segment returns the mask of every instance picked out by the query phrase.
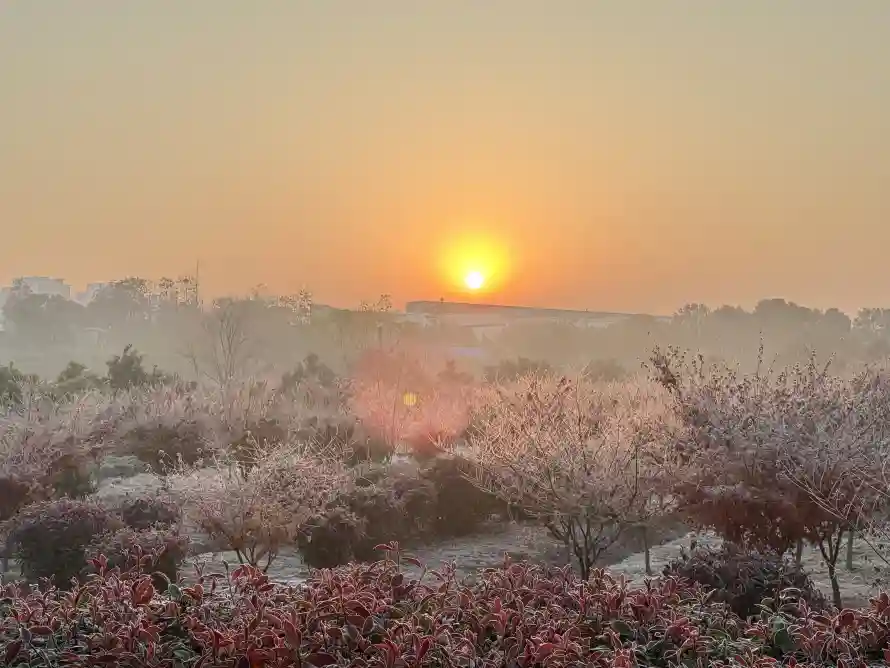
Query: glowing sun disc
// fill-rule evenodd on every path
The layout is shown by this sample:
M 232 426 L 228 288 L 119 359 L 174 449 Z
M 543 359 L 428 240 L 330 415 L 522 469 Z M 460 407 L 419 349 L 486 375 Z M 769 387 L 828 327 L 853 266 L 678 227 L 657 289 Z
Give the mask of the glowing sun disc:
M 472 290 L 477 290 L 483 287 L 485 280 L 484 275 L 478 271 L 470 271 L 465 277 L 465 283 L 468 288 Z

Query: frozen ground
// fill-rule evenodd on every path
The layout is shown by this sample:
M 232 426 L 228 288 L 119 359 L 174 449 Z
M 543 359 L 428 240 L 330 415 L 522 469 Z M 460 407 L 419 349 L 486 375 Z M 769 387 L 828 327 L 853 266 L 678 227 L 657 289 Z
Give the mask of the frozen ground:
M 541 528 L 512 524 L 487 528 L 486 532 L 438 544 L 405 549 L 432 569 L 453 560 L 460 575 L 469 576 L 481 569 L 498 566 L 507 553 L 512 559 L 557 565 L 566 564 L 566 554 Z M 854 546 L 854 571 L 848 572 L 840 565 L 839 574 L 844 604 L 853 607 L 865 605 L 876 590 L 873 584 L 876 574 L 872 549 L 863 541 L 857 540 Z M 665 527 L 650 538 L 652 567 L 656 575 L 671 560 L 678 558 L 694 537 L 700 545 L 719 545 L 719 539 L 713 535 L 688 533 L 674 525 Z M 603 564 L 615 573 L 625 574 L 631 582 L 640 583 L 646 578 L 644 554 L 636 536 L 629 536 L 627 540 L 607 554 Z M 159 493 L 158 479 L 152 475 L 141 473 L 131 477 L 110 479 L 103 482 L 97 496 L 110 501 L 125 496 Z M 296 551 L 289 551 L 279 556 L 269 571 L 275 580 L 297 584 L 308 575 L 308 569 Z M 817 549 L 807 548 L 803 554 L 803 564 L 823 593 L 830 596 L 830 585 L 827 572 Z M 191 560 L 203 564 L 208 571 L 219 571 L 224 568 L 223 560 L 235 566 L 238 560 L 233 553 L 204 552 Z M 194 539 L 198 545 L 206 543 L 195 531 Z

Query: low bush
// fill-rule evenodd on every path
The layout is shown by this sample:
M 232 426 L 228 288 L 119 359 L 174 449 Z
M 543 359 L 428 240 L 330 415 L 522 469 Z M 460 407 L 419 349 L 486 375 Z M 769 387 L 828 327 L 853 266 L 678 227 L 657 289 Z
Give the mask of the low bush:
M 53 494 L 56 498 L 65 497 L 76 499 L 83 499 L 94 493 L 98 487 L 97 482 L 91 471 L 91 463 L 83 453 L 78 452 L 76 447 L 68 446 L 72 452 L 61 455 L 52 464 L 45 481 L 44 485 L 52 490 Z
M 333 498 L 327 508 L 314 517 L 299 536 L 297 544 L 306 562 L 312 567 L 328 567 L 344 564 L 351 560 L 370 561 L 376 557 L 375 548 L 378 544 L 395 540 L 404 543 L 409 543 L 424 536 L 428 530 L 435 507 L 435 490 L 432 485 L 416 476 L 390 474 L 374 482 L 361 479 Z
M 229 446 L 230 451 L 240 464 L 248 469 L 255 465 L 257 457 L 263 452 L 279 446 L 287 440 L 288 430 L 276 420 L 271 418 L 262 418 L 248 424 L 244 430 Z
M 106 566 L 124 571 L 135 569 L 152 576 L 156 588 L 164 592 L 168 585 L 178 581 L 180 566 L 186 557 L 189 543 L 188 537 L 177 532 L 169 527 L 157 527 L 138 530 L 128 527 L 97 537 L 84 551 L 88 562 L 104 555 Z M 96 568 L 91 564 L 85 567 L 88 573 Z
M 353 552 L 355 558 L 362 561 L 372 561 L 378 556 L 375 550 L 376 545 L 392 541 L 410 543 L 426 536 L 429 528 L 429 520 L 435 505 L 435 488 L 416 476 L 406 475 L 394 475 L 386 478 L 376 485 L 356 488 L 345 500 L 346 507 L 365 522 L 365 528 L 362 537 L 354 547 Z
M 100 504 L 64 498 L 60 500 L 40 502 L 27 506 L 4 525 L 8 552 L 19 562 L 23 576 L 31 581 L 43 578 L 52 578 L 58 587 L 65 587 L 81 573 L 85 560 L 85 550 L 98 536 L 122 528 L 123 524 L 118 516 Z
M 749 623 L 709 599 L 701 589 L 670 578 L 636 589 L 596 568 L 584 582 L 566 568 L 549 572 L 521 563 L 483 571 L 476 581 L 461 586 L 451 568 L 418 579 L 407 576 L 398 564 L 417 561 L 396 553 L 395 559 L 316 573 L 298 588 L 276 585 L 258 569 L 244 565 L 233 570 L 227 579 L 200 573 L 193 585 L 156 590 L 149 576 L 135 570 L 121 574 L 107 570 L 97 558 L 98 574 L 69 594 L 52 590 L 44 592 L 7 585 L 0 592 L 0 655 L 11 666 L 88 665 L 155 666 L 330 666 L 363 668 L 510 667 L 523 668 L 690 666 L 765 668 L 779 664 L 810 668 L 839 665 L 855 668 L 885 664 L 890 657 L 890 596 L 881 593 L 868 608 L 827 615 L 782 598 Z
M 375 462 L 379 463 L 388 461 L 393 456 L 393 448 L 383 439 L 376 437 L 363 435 L 349 443 L 349 447 L 347 453 L 347 463 L 352 464 L 357 464 L 363 462 Z
M 774 598 L 784 590 L 792 590 L 812 608 L 821 610 L 827 607 L 827 601 L 817 589 L 807 573 L 797 565 L 782 557 L 765 553 L 745 551 L 727 542 L 720 549 L 708 548 L 696 548 L 692 553 L 670 563 L 663 570 L 663 575 L 684 578 L 714 591 L 713 600 L 726 603 L 738 616 L 747 617 L 759 613 L 760 605 L 764 599 Z
M 203 425 L 193 420 L 184 420 L 172 425 L 160 423 L 136 426 L 124 436 L 126 442 L 124 454 L 131 454 L 150 467 L 152 471 L 159 475 L 165 475 L 180 463 L 193 467 L 206 456 L 207 446 Z
M 407 467 L 403 470 L 393 465 L 371 465 L 358 475 L 353 485 L 336 496 L 325 510 L 314 517 L 297 541 L 301 554 L 311 567 L 328 567 L 344 564 L 353 559 L 368 561 L 375 558 L 374 546 L 394 540 L 407 545 L 446 539 L 473 533 L 484 522 L 496 514 L 507 515 L 509 510 L 503 502 L 472 484 L 464 475 L 468 462 L 459 458 L 441 457 L 436 459 L 425 469 L 418 470 Z
M 339 416 L 324 418 L 312 416 L 303 421 L 294 432 L 294 441 L 309 443 L 343 454 L 345 463 L 351 466 L 369 462 L 385 462 L 392 456 L 392 448 L 384 440 L 370 436 L 357 423 L 355 418 Z
M 509 510 L 506 504 L 493 495 L 474 484 L 466 477 L 471 463 L 459 457 L 439 457 L 419 473 L 421 478 L 432 485 L 436 493 L 436 501 L 431 530 L 435 536 L 443 538 L 467 535 L 477 530 L 481 524 L 496 514 L 507 515 Z
M 181 507 L 172 501 L 154 496 L 149 497 L 127 497 L 118 506 L 118 511 L 124 523 L 129 527 L 138 531 L 148 529 L 158 525 L 169 526 L 176 525 L 182 518 Z
M 19 478 L 15 476 L 4 476 L 0 478 L 0 522 L 6 521 L 14 516 L 20 509 L 28 504 L 33 498 L 35 491 L 33 484 L 28 481 Z
M 345 564 L 355 559 L 356 547 L 366 536 L 367 522 L 344 506 L 336 506 L 312 518 L 297 538 L 297 546 L 305 563 L 312 568 L 331 568 Z

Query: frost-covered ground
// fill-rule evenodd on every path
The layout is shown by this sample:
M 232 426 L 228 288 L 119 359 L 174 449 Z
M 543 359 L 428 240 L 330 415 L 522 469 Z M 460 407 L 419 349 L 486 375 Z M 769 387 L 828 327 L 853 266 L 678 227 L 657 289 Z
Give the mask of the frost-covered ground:
M 565 551 L 553 541 L 544 529 L 525 525 L 509 524 L 489 527 L 485 532 L 438 544 L 409 548 L 405 551 L 418 558 L 431 569 L 453 561 L 460 575 L 469 576 L 481 569 L 499 566 L 507 553 L 513 559 L 556 565 L 567 564 Z M 876 590 L 873 583 L 876 578 L 875 563 L 879 563 L 870 547 L 862 539 L 854 543 L 854 569 L 851 573 L 839 564 L 839 576 L 845 604 L 853 607 L 865 605 Z M 700 545 L 720 545 L 719 537 L 707 534 L 689 533 L 670 525 L 650 538 L 652 569 L 658 575 L 664 566 L 681 555 L 694 538 Z M 614 573 L 623 574 L 633 583 L 641 583 L 646 577 L 643 551 L 635 536 L 630 537 L 608 553 L 602 563 Z M 104 480 L 96 496 L 109 501 L 128 495 L 148 495 L 160 492 L 159 479 L 144 472 L 134 476 Z M 287 551 L 279 556 L 270 569 L 270 574 L 276 581 L 298 583 L 308 575 L 309 570 L 295 551 Z M 825 566 L 817 549 L 807 548 L 803 554 L 803 564 L 823 593 L 830 596 L 830 584 Z M 192 562 L 202 564 L 208 572 L 218 572 L 224 569 L 224 560 L 235 566 L 238 560 L 233 553 L 207 552 L 192 558 Z M 192 536 L 199 545 L 206 542 L 199 534 Z

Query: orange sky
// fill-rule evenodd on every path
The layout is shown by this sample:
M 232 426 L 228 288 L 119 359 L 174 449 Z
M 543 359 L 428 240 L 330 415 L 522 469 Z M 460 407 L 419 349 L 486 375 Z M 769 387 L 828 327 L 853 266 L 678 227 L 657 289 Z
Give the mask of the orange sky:
M 458 239 L 483 238 L 499 259 L 490 301 L 613 310 L 670 312 L 687 301 L 749 304 L 761 297 L 782 296 L 815 306 L 890 305 L 890 193 L 890 4 L 884 0 L 693 1 L 469 0 L 423 3 L 412 0 L 282 0 L 251 4 L 237 0 L 61 0 L 41 3 L 0 0 L 0 285 L 21 274 L 59 274 L 77 285 L 132 274 L 154 277 L 189 272 L 200 258 L 205 288 L 212 293 L 243 292 L 260 282 L 281 293 L 310 288 L 321 302 L 349 305 L 389 292 L 396 302 L 454 296 L 457 280 L 443 262 Z

